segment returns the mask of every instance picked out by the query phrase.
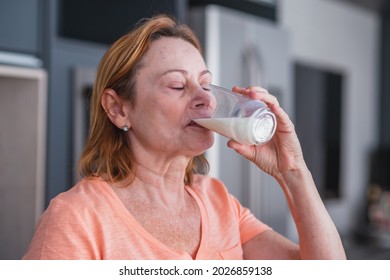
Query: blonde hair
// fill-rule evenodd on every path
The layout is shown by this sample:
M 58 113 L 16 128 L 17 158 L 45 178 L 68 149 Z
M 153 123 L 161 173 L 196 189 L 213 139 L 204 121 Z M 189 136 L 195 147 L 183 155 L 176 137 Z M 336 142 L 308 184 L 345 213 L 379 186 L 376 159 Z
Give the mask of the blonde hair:
M 103 176 L 112 182 L 118 182 L 125 181 L 130 183 L 134 180 L 135 164 L 133 152 L 131 148 L 131 143 L 126 133 L 124 133 L 109 120 L 101 104 L 102 93 L 109 88 L 114 89 L 123 100 L 128 100 L 133 107 L 136 99 L 135 86 L 135 75 L 140 65 L 140 61 L 148 50 L 152 42 L 162 37 L 173 37 L 180 38 L 190 43 L 201 52 L 201 47 L 199 41 L 189 27 L 185 25 L 180 25 L 171 17 L 164 15 L 159 15 L 140 22 L 135 29 L 118 39 L 107 51 L 100 62 L 91 98 L 91 109 L 89 135 L 84 149 L 79 161 L 79 173 L 84 177 Z M 198 172 L 206 173 L 209 168 L 207 160 L 202 154 L 191 159 L 186 169 L 184 183 L 189 186 L 192 182 L 192 174 Z

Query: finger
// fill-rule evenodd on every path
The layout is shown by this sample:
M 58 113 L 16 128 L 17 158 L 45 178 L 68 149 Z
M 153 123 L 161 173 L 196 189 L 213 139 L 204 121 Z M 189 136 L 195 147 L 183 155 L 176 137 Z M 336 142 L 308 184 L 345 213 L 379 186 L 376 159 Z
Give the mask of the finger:
M 251 146 L 245 145 L 233 140 L 229 140 L 227 143 L 227 146 L 234 150 L 239 154 L 243 156 L 249 160 L 253 160 L 254 156 L 253 147 Z
M 279 106 L 279 102 L 276 97 L 269 93 L 266 89 L 259 86 L 250 86 L 246 88 L 236 86 L 231 90 L 234 92 L 248 96 L 249 98 L 261 100 L 267 104 L 269 106 L 273 104 L 275 104 Z
M 232 88 L 232 91 L 236 93 L 245 94 L 245 90 L 247 89 L 241 87 L 235 86 Z
M 232 91 L 238 93 L 246 95 L 253 95 L 253 93 L 263 93 L 268 94 L 268 91 L 265 89 L 259 86 L 252 86 L 244 88 L 243 87 L 235 86 L 232 89 Z
M 283 109 L 283 108 L 277 105 L 271 105 L 270 108 L 271 110 L 275 115 L 277 123 L 277 131 L 282 132 L 290 132 L 294 131 L 294 125 L 289 116 Z
M 245 90 L 247 95 L 250 97 L 255 99 L 259 99 L 266 103 L 269 107 L 272 104 L 278 105 L 279 107 L 279 102 L 277 98 L 273 95 L 268 92 L 269 91 L 261 87 L 256 86 L 252 86 L 250 87 L 249 87 Z

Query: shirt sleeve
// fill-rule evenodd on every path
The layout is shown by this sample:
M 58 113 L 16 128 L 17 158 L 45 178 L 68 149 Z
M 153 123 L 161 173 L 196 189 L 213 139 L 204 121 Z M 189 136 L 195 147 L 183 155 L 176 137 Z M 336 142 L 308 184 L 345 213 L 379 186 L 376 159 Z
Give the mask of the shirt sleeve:
M 242 206 L 240 202 L 233 196 L 231 195 L 232 204 L 235 208 L 239 219 L 239 228 L 240 232 L 241 244 L 245 243 L 257 235 L 267 230 L 271 230 L 271 228 L 266 224 L 262 222 L 254 216 L 252 212 L 247 208 Z
M 88 230 L 88 224 L 74 208 L 69 202 L 56 198 L 51 201 L 49 206 L 39 220 L 35 233 L 28 249 L 22 259 L 64 260 L 97 259 L 100 257 L 91 240 L 91 235 Z

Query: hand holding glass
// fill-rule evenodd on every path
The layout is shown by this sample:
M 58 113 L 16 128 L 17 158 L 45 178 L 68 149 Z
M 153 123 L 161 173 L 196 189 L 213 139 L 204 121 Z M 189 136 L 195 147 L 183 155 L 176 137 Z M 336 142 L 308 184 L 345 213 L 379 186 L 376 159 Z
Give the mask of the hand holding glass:
M 210 90 L 213 96 L 216 100 L 216 107 L 213 115 L 209 118 L 201 118 L 193 119 L 193 121 L 202 126 L 240 143 L 248 145 L 256 145 L 263 144 L 269 141 L 275 133 L 276 125 L 276 117 L 265 103 L 259 100 L 252 99 L 248 97 L 214 85 L 210 85 Z

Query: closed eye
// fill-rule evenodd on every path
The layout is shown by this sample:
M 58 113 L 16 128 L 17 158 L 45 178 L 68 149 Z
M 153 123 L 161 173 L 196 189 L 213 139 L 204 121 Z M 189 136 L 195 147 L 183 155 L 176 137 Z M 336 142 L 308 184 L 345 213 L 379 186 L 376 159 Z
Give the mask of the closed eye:
M 202 89 L 206 91 L 211 91 L 211 87 L 210 89 L 209 85 L 206 85 L 202 86 Z

